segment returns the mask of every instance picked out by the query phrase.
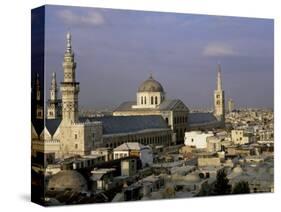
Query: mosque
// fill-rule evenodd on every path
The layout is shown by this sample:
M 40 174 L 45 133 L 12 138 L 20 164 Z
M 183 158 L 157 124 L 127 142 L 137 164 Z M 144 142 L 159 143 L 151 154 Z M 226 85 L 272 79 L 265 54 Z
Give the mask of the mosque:
M 46 155 L 52 155 L 56 158 L 66 158 L 75 155 L 90 155 L 92 150 L 102 147 L 109 148 L 114 148 L 126 142 L 138 142 L 144 145 L 157 146 L 168 146 L 183 143 L 185 132 L 191 130 L 205 130 L 224 127 L 224 117 L 225 113 L 224 102 L 224 92 L 222 88 L 221 73 L 221 69 L 218 65 L 217 80 L 217 87 L 214 93 L 214 113 L 194 113 L 190 112 L 187 106 L 179 99 L 167 99 L 165 91 L 161 83 L 154 79 L 152 75 L 139 86 L 136 95 L 136 100 L 123 103 L 114 110 L 112 116 L 96 117 L 79 117 L 79 104 L 78 96 L 80 89 L 79 84 L 76 80 L 76 64 L 71 41 L 71 34 L 67 32 L 66 41 L 66 50 L 64 54 L 63 69 L 64 78 L 60 85 L 61 99 L 58 98 L 58 92 L 56 78 L 56 73 L 52 74 L 49 98 L 47 102 L 46 113 L 44 110 L 44 93 L 42 88 L 39 74 L 34 74 L 34 85 L 32 91 L 32 125 L 31 129 L 32 141 L 32 155 L 35 156 L 39 153 Z
M 224 126 L 225 113 L 224 98 L 224 91 L 222 90 L 221 73 L 221 68 L 218 64 L 217 83 L 217 88 L 214 92 L 214 113 L 190 113 L 188 108 L 181 100 L 177 99 L 167 99 L 166 94 L 161 84 L 151 76 L 140 85 L 137 92 L 136 97 L 136 101 L 125 102 L 115 109 L 113 113 L 114 116 L 136 116 L 157 115 L 161 115 L 166 122 L 168 126 L 172 129 L 176 136 L 176 140 L 179 144 L 183 142 L 184 138 L 184 133 L 188 130 L 204 130 L 216 128 Z

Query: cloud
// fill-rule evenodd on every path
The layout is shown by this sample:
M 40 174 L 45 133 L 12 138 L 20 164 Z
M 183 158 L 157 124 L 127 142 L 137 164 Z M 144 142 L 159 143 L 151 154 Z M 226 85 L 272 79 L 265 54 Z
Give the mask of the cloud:
M 58 17 L 64 22 L 67 24 L 79 24 L 94 25 L 98 26 L 99 25 L 103 25 L 105 22 L 105 20 L 102 14 L 96 11 L 85 13 L 82 14 L 76 13 L 70 10 L 62 10 L 58 12 Z
M 210 43 L 205 47 L 203 51 L 203 55 L 208 56 L 233 56 L 238 54 L 232 47 L 226 44 L 220 43 Z

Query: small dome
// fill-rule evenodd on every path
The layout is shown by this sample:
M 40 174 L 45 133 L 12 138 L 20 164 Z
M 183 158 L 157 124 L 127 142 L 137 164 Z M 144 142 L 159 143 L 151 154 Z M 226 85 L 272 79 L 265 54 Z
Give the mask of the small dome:
M 150 79 L 145 80 L 140 86 L 139 85 L 138 92 L 164 92 L 164 90 L 161 84 L 157 81 L 153 79 L 152 74 L 149 78 Z
M 83 176 L 79 173 L 77 171 L 69 170 L 63 170 L 58 173 L 52 176 L 49 181 L 48 186 L 48 190 L 61 191 L 66 190 L 70 190 L 78 192 L 87 191 L 87 182 Z

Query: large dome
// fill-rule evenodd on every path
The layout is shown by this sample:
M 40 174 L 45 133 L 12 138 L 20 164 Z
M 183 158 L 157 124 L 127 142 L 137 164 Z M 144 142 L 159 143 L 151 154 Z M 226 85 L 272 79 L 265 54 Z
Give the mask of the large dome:
M 48 185 L 48 190 L 62 191 L 68 189 L 66 190 L 70 190 L 78 192 L 87 191 L 87 182 L 83 176 L 79 173 L 77 171 L 69 170 L 63 170 L 61 171 L 50 178 Z
M 139 85 L 138 92 L 164 92 L 164 90 L 162 86 L 158 81 L 154 80 L 152 76 L 150 76 L 149 79 L 145 80 L 140 86 Z

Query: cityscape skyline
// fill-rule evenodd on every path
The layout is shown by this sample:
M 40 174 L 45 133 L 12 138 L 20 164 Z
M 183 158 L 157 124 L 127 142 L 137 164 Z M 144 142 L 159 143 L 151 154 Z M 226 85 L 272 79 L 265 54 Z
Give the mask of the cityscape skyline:
M 217 63 L 222 64 L 222 74 L 223 88 L 226 94 L 226 99 L 233 99 L 237 107 L 268 107 L 273 108 L 273 21 L 269 19 L 261 19 L 230 17 L 198 15 L 191 15 L 172 13 L 158 13 L 152 12 L 86 8 L 89 13 L 85 13 L 85 8 L 59 7 L 46 6 L 46 13 L 49 13 L 46 20 L 46 65 L 48 69 L 46 73 L 46 99 L 49 99 L 49 89 L 52 72 L 56 72 L 58 82 L 62 81 L 62 69 L 61 62 L 64 52 L 64 36 L 66 31 L 70 31 L 73 35 L 73 47 L 77 63 L 77 79 L 82 85 L 79 99 L 81 107 L 116 107 L 123 101 L 134 100 L 138 86 L 152 74 L 163 86 L 168 98 L 180 98 L 191 108 L 213 108 L 213 92 L 215 88 Z M 54 35 L 53 30 L 57 31 Z
M 266 21 L 259 19 L 251 20 L 238 18 L 139 12 L 102 9 L 76 8 L 48 6 L 43 6 L 32 10 L 31 77 L 31 201 L 46 206 L 91 203 L 102 203 L 225 195 L 274 192 L 274 111 L 263 107 L 273 102 L 273 76 L 269 71 L 273 61 L 271 54 L 272 34 L 265 29 L 270 27 Z M 64 39 L 60 40 L 60 33 L 65 33 Z M 215 44 L 214 38 L 221 42 Z M 265 21 L 256 25 L 256 21 Z

